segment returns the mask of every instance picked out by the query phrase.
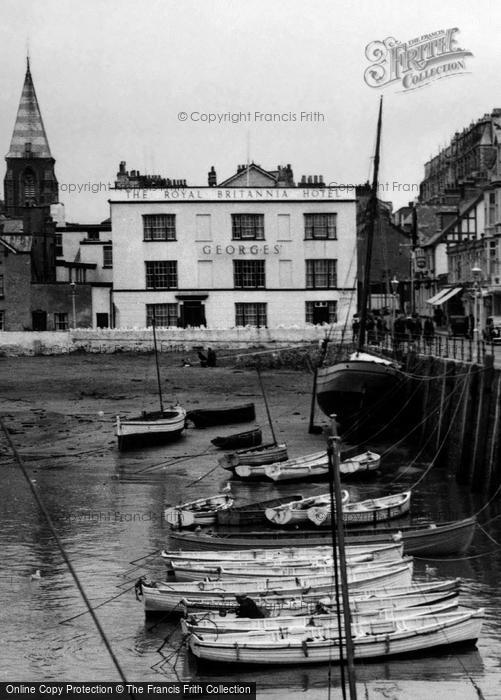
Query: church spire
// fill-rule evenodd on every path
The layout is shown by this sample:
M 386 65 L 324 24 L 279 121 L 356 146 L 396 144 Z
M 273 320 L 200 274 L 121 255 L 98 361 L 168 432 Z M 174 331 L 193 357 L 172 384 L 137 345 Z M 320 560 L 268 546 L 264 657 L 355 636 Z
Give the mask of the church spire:
M 31 75 L 29 53 L 27 59 L 27 68 L 19 106 L 9 151 L 5 158 L 52 158 L 50 150 Z

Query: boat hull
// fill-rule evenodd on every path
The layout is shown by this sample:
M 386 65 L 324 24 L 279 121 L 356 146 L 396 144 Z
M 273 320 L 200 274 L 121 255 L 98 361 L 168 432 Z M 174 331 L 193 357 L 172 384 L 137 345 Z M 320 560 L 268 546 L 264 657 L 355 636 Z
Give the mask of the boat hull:
M 364 420 L 369 418 L 378 423 L 385 420 L 389 411 L 395 412 L 395 391 L 402 382 L 402 375 L 396 367 L 363 360 L 349 360 L 329 366 L 321 367 L 317 370 L 316 392 L 318 404 L 324 414 L 330 416 L 334 414 L 342 429 L 347 427 L 363 415 Z
M 257 428 L 253 430 L 221 437 L 217 437 L 211 440 L 212 444 L 221 449 L 237 449 L 250 448 L 261 445 L 262 441 L 262 433 L 261 429 Z
M 186 419 L 186 411 L 180 408 L 175 410 L 149 414 L 150 418 L 141 416 L 125 420 L 118 415 L 116 419 L 116 431 L 119 449 L 124 450 L 137 446 L 153 444 L 161 444 L 176 440 L 180 437 L 185 427 Z
M 218 425 L 253 421 L 255 418 L 255 407 L 254 403 L 250 403 L 231 407 L 224 407 L 212 409 L 196 409 L 187 412 L 187 420 L 191 421 L 197 428 L 203 428 Z
M 276 445 L 265 445 L 258 448 L 227 453 L 218 460 L 219 465 L 224 468 L 233 471 L 238 465 L 243 464 L 254 466 L 268 464 L 285 461 L 288 459 L 288 454 L 287 447 L 284 443 Z
M 483 618 L 482 610 L 448 616 L 447 620 L 438 616 L 431 616 L 420 618 L 422 625 L 406 629 L 398 628 L 398 621 L 395 622 L 391 632 L 359 636 L 355 635 L 353 639 L 354 657 L 355 661 L 372 658 L 385 658 L 398 655 L 427 651 L 433 648 L 463 643 L 475 644 L 480 634 Z M 203 640 L 195 635 L 190 636 L 189 647 L 197 657 L 210 662 L 269 665 L 283 665 L 339 662 L 339 638 L 326 639 L 316 638 L 310 633 L 307 638 L 305 635 L 281 639 L 276 634 L 276 638 L 269 641 L 264 640 L 233 642 Z
M 465 552 L 471 544 L 475 531 L 476 519 L 472 517 L 463 520 L 421 527 L 415 526 L 392 527 L 382 524 L 374 528 L 350 529 L 345 538 L 345 544 L 352 545 L 390 544 L 399 541 L 403 541 L 405 554 L 418 554 L 424 557 L 446 556 Z M 201 533 L 179 533 L 174 531 L 170 533 L 171 544 L 186 549 L 225 550 L 288 547 L 311 547 L 325 545 L 332 540 L 329 532 L 322 533 L 317 530 L 303 530 L 301 531 L 259 531 L 242 534 L 209 535 Z

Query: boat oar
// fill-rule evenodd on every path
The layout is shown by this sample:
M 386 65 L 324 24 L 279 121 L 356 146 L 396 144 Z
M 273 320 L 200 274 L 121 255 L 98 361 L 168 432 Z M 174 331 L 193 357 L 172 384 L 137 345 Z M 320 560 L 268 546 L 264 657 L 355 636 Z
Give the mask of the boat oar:
M 273 426 L 270 412 L 266 394 L 262 380 L 261 374 L 260 372 L 259 365 L 256 365 L 256 369 L 264 402 L 267 414 L 267 416 L 273 440 L 273 446 L 277 446 L 277 441 Z

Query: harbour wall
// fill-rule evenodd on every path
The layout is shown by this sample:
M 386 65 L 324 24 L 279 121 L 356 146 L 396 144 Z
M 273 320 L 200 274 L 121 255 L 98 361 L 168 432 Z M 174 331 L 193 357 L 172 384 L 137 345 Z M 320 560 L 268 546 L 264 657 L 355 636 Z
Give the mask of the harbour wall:
M 432 356 L 419 355 L 411 351 L 405 358 L 406 371 L 410 375 L 406 386 L 405 421 L 410 428 L 416 426 L 413 437 L 427 459 L 435 460 L 438 466 L 448 470 L 459 483 L 469 485 L 473 491 L 493 492 L 501 483 L 501 451 L 500 447 L 501 431 L 501 370 L 495 368 L 492 354 L 485 354 L 482 363 L 464 362 Z
M 76 329 L 62 332 L 0 332 L 0 354 L 11 356 L 26 355 L 54 355 L 75 352 L 104 353 L 127 352 L 150 352 L 153 348 L 152 329 Z M 280 347 L 298 344 L 303 345 L 322 342 L 328 332 L 334 341 L 342 332 L 331 333 L 328 326 L 310 326 L 302 327 L 263 328 L 241 327 L 231 329 L 181 328 L 157 329 L 157 344 L 160 352 L 192 352 L 195 347 L 211 347 L 216 350 L 269 347 Z

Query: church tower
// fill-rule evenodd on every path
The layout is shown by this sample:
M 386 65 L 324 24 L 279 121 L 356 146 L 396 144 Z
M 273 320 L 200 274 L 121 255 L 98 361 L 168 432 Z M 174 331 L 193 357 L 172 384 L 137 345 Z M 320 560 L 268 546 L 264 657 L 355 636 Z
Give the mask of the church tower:
M 6 156 L 7 167 L 4 183 L 5 215 L 13 217 L 22 216 L 25 207 L 48 206 L 58 202 L 58 185 L 54 170 L 55 161 L 51 154 L 31 75 L 28 57 L 26 74 L 9 151 Z

